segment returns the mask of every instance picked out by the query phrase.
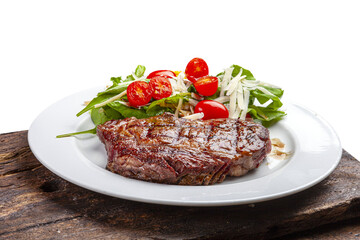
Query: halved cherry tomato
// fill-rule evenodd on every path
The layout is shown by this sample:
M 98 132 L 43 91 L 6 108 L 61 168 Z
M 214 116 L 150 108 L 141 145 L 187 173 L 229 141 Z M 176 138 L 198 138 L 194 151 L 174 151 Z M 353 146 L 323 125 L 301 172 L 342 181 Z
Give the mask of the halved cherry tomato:
M 162 76 L 168 78 L 176 77 L 176 75 L 173 71 L 167 70 L 159 70 L 155 71 L 151 73 L 147 76 L 147 79 L 152 79 L 154 77 L 158 76 Z
M 199 58 L 194 58 L 188 63 L 185 70 L 185 74 L 187 78 L 188 79 L 193 82 L 195 82 L 197 78 L 204 77 L 202 76 L 207 76 L 209 73 L 209 69 L 207 64 L 203 59 Z
M 221 118 L 227 118 L 229 117 L 229 113 L 227 108 L 222 104 L 216 101 L 210 100 L 202 100 L 204 101 L 200 101 L 195 107 L 194 113 L 198 113 L 202 112 L 204 115 L 203 120 Z
M 170 82 L 166 77 L 162 76 L 156 76 L 152 78 L 151 79 L 149 83 L 152 93 L 152 97 L 157 100 L 168 97 L 172 94 L 172 87 Z
M 204 96 L 210 96 L 216 93 L 216 92 L 218 88 L 218 79 L 217 77 L 209 76 L 203 76 L 205 77 L 198 78 L 194 84 L 194 86 L 198 92 L 200 94 Z
M 133 81 L 127 88 L 127 97 L 129 102 L 131 106 L 137 107 L 142 106 L 150 102 L 150 101 L 152 97 L 150 85 L 146 82 L 142 81 Z

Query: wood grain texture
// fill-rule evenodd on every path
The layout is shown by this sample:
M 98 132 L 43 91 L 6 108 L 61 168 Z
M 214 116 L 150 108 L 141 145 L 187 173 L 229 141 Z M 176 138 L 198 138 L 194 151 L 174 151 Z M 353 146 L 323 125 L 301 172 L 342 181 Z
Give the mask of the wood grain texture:
M 29 149 L 27 141 L 27 131 L 6 134 L 0 136 L 0 239 L 120 239 L 259 239 L 269 239 L 287 235 L 295 239 L 311 239 L 316 235 L 320 239 L 328 239 L 328 234 L 337 239 L 358 239 L 356 235 L 360 224 L 358 220 L 354 220 L 360 218 L 360 163 L 344 150 L 341 162 L 334 172 L 326 179 L 312 188 L 288 197 L 256 204 L 224 207 L 185 207 L 167 206 L 129 201 L 103 195 L 84 189 L 66 181 L 55 175 L 40 164 Z M 314 228 L 328 224 L 341 222 L 347 220 L 347 229 L 342 231 L 350 232 L 354 228 L 353 235 L 347 235 L 339 230 L 331 232 L 334 227 L 318 232 L 311 232 Z M 309 238 L 304 238 L 294 233 L 306 230 Z M 352 219 L 356 224 L 351 225 Z
M 285 236 L 287 237 L 280 238 L 277 240 L 285 240 L 289 239 L 294 240 L 316 240 L 320 239 L 327 240 L 360 240 L 360 218 L 356 219 L 352 219 L 340 222 L 328 224 L 311 230 L 296 233 Z

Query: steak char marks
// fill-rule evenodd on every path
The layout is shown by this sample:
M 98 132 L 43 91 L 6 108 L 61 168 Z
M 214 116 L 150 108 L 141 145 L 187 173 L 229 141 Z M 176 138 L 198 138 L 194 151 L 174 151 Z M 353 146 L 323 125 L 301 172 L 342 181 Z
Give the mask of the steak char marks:
M 108 156 L 107 169 L 123 176 L 148 181 L 162 183 L 188 185 L 207 185 L 222 182 L 226 176 L 241 176 L 259 166 L 271 149 L 271 144 L 268 130 L 261 125 L 252 122 L 235 119 L 191 120 L 176 117 L 168 112 L 158 116 L 142 119 L 130 118 L 122 120 L 111 120 L 97 127 L 97 134 L 105 146 Z

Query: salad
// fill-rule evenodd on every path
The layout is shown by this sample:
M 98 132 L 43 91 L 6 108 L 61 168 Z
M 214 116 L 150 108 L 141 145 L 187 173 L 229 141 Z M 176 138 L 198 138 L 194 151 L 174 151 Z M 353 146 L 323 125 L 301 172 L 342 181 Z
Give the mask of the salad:
M 276 86 L 257 80 L 250 71 L 238 65 L 232 65 L 216 75 L 209 75 L 209 68 L 206 62 L 200 58 L 194 58 L 187 65 L 184 71 L 158 70 L 145 75 L 146 68 L 141 65 L 137 66 L 134 72 L 124 78 L 120 77 L 111 77 L 112 85 L 100 92 L 76 115 L 79 116 L 89 111 L 91 118 L 95 126 L 110 120 L 134 117 L 140 119 L 159 115 L 165 112 L 171 112 L 177 117 L 193 119 L 238 118 L 244 120 L 251 117 L 254 121 L 268 127 L 281 119 L 287 114 L 280 109 L 282 105 L 281 98 L 284 90 Z M 96 126 L 94 129 L 56 136 L 61 138 L 86 133 L 96 133 Z

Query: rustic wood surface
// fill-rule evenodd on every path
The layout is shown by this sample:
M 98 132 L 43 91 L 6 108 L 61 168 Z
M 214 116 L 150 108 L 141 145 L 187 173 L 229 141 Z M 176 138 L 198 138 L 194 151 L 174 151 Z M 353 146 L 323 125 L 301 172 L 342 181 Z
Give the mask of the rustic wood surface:
M 313 187 L 300 193 L 284 198 L 256 204 L 225 207 L 185 207 L 167 206 L 129 201 L 103 195 L 81 188 L 58 177 L 41 165 L 29 149 L 27 139 L 27 131 L 0 134 L 0 239 L 148 239 L 268 239 L 281 237 L 281 239 L 360 239 L 360 163 L 344 150 L 341 162 L 334 172 L 325 180 Z

